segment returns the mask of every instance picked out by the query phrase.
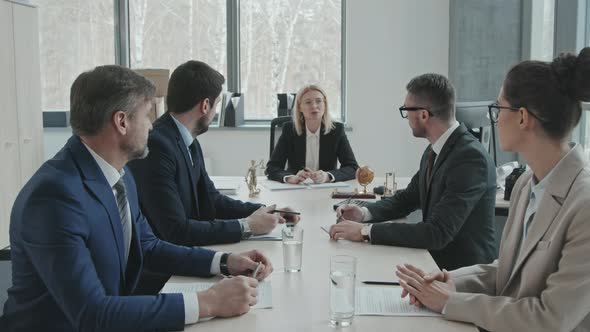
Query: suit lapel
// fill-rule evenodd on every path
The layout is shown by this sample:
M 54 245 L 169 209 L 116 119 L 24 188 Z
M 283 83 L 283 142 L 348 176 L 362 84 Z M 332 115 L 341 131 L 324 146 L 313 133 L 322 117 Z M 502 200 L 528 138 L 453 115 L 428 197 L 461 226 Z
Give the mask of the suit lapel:
M 502 251 L 500 251 L 498 277 L 498 289 L 503 289 L 507 284 L 510 277 L 515 268 L 515 264 L 519 250 L 522 238 L 523 226 L 523 221 L 526 210 L 527 203 L 530 195 L 530 178 L 521 189 L 517 199 L 519 200 L 514 206 L 518 208 L 511 212 L 514 214 L 510 228 L 505 229 L 506 234 L 505 234 L 501 244 Z M 517 197 L 516 192 L 513 192 L 513 197 Z
M 141 244 L 138 226 L 136 222 L 139 218 L 140 210 L 138 204 L 138 199 L 136 190 L 128 190 L 127 193 L 132 219 L 132 235 L 129 255 L 125 272 L 126 278 L 125 289 L 129 292 L 134 289 L 140 274 L 142 267 L 142 262 L 143 258 L 141 250 Z M 131 188 L 134 187 L 129 184 L 128 176 L 125 174 L 125 180 L 127 188 Z
M 518 253 L 520 248 L 522 248 L 513 269 L 510 278 L 506 284 L 507 286 L 518 272 L 539 241 L 547 231 L 559 211 L 561 206 L 552 195 L 546 193 L 540 202 L 538 209 L 533 218 L 529 227 L 528 234 L 522 245 L 515 248 L 515 253 Z M 515 234 L 515 237 L 519 235 L 522 239 L 522 235 L 524 220 L 523 216 L 519 219 L 520 223 L 520 234 Z
M 578 143 L 557 165 L 554 169 L 546 185 L 544 194 L 539 203 L 539 207 L 534 216 L 529 227 L 528 235 L 523 244 L 511 274 L 503 289 L 504 292 L 510 284 L 520 272 L 526 260 L 534 250 L 537 244 L 543 237 L 551 226 L 559 212 L 576 178 L 586 164 L 586 159 L 581 147 Z M 523 218 L 524 212 L 513 221 L 520 222 L 520 236 L 522 236 Z M 525 202 L 519 202 L 522 211 L 526 210 L 526 202 L 530 195 L 525 195 Z M 517 254 L 519 247 L 517 247 L 514 252 Z
M 438 170 L 445 161 L 450 154 L 459 138 L 464 135 L 468 131 L 462 124 L 454 130 L 445 143 L 443 147 L 437 157 L 435 162 L 433 166 L 432 173 L 430 180 L 429 188 L 433 187 L 431 186 L 432 182 L 435 177 Z
M 184 166 L 188 175 L 191 185 L 191 192 L 193 196 L 195 204 L 194 205 L 197 210 L 195 215 L 199 215 L 198 198 L 197 189 L 196 191 L 197 182 L 196 175 L 194 169 L 188 149 L 185 144 L 175 123 L 170 113 L 166 113 L 158 120 L 165 129 L 168 135 L 171 135 L 176 142 L 177 152 L 181 154 L 184 162 Z M 198 162 L 194 161 L 196 163 Z
M 432 186 L 432 182 L 435 178 L 438 170 L 445 161 L 449 155 L 457 141 L 467 130 L 462 124 L 457 129 L 455 129 L 444 144 L 442 149 L 438 155 L 433 166 L 430 179 L 427 179 L 426 169 L 428 162 L 428 154 L 431 149 L 432 151 L 432 144 L 427 148 L 422 157 L 421 166 L 420 170 L 421 174 L 420 178 L 421 180 L 420 188 L 421 192 L 424 191 L 424 195 L 421 195 L 423 206 L 423 212 L 428 203 Z M 426 181 L 429 181 L 428 186 L 426 185 Z
M 421 207 L 423 215 L 426 216 L 427 214 L 427 200 L 428 194 L 426 188 L 426 179 L 427 157 L 428 153 L 433 146 L 428 146 L 428 147 L 423 154 L 421 159 L 419 171 L 420 172 L 419 179 L 419 187 Z
M 102 172 L 90 153 L 77 136 L 73 136 L 67 144 L 71 146 L 72 153 L 80 168 L 83 177 L 83 181 L 87 189 L 104 208 L 108 215 L 112 231 L 116 242 L 119 259 L 121 279 L 125 281 L 125 265 L 124 242 L 121 222 L 121 218 L 119 214 L 117 205 L 112 190 Z
M 319 136 L 319 168 L 323 170 L 328 171 L 333 168 L 330 162 L 329 158 L 334 154 L 327 152 L 331 147 L 335 149 L 334 136 L 331 131 L 328 135 L 323 135 L 323 124 L 320 129 Z M 326 153 L 322 153 L 322 151 L 326 151 Z
M 306 131 L 302 135 L 298 135 L 294 129 L 293 132 L 295 137 L 294 142 L 295 161 L 302 164 L 289 165 L 296 172 L 304 168 L 306 164 Z

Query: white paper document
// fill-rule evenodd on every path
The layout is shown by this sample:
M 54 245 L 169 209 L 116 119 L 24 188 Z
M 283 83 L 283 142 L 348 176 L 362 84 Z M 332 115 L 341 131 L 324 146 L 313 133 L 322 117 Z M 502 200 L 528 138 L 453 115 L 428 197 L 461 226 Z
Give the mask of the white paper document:
M 216 188 L 220 192 L 225 195 L 237 195 L 238 191 L 243 180 L 241 181 L 235 178 L 228 178 L 212 176 L 210 177 Z
M 202 282 L 180 283 L 175 283 L 167 282 L 162 289 L 160 293 L 195 293 L 201 291 L 207 290 L 215 284 L 214 282 Z M 257 304 L 251 308 L 259 309 L 263 309 L 272 308 L 272 289 L 270 281 L 260 281 L 257 288 L 258 289 Z
M 349 184 L 345 182 L 327 182 L 329 183 L 324 183 L 316 184 L 314 183 L 308 184 L 308 186 L 315 189 L 326 188 L 335 188 L 346 187 L 350 187 L 350 184 Z
M 272 191 L 283 190 L 305 189 L 308 187 L 302 184 L 297 184 L 283 183 L 275 181 L 268 180 L 263 182 L 262 185 L 268 189 Z
M 440 317 L 441 315 L 423 307 L 419 308 L 409 304 L 408 297 L 401 299 L 402 287 L 357 287 L 356 291 L 355 308 L 355 315 L 370 315 L 393 316 L 409 316 Z
M 282 241 L 282 230 L 287 226 L 284 224 L 278 224 L 272 231 L 266 234 L 258 235 L 253 235 L 249 238 L 246 240 L 259 241 Z
M 262 183 L 263 186 L 272 191 L 284 190 L 305 189 L 311 188 L 311 189 L 334 188 L 346 187 L 350 187 L 350 184 L 343 182 L 333 182 L 316 184 L 312 182 L 313 183 L 309 183 L 304 182 L 300 184 L 283 183 L 269 180 Z

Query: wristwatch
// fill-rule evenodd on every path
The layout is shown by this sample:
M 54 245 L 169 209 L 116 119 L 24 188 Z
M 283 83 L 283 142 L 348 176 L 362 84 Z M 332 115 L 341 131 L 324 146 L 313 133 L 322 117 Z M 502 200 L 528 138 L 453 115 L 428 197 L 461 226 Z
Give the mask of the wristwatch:
M 371 224 L 364 224 L 361 229 L 361 235 L 363 236 L 363 240 L 366 242 L 369 242 L 370 240 L 370 236 Z
M 247 218 L 243 218 L 245 219 L 240 219 L 239 221 L 242 228 L 242 237 L 241 235 L 242 240 L 249 239 L 252 235 L 252 234 L 249 222 L 248 222 Z
M 222 275 L 229 276 L 231 275 L 230 271 L 229 271 L 227 263 L 229 256 L 232 253 L 223 253 L 220 260 L 220 271 Z

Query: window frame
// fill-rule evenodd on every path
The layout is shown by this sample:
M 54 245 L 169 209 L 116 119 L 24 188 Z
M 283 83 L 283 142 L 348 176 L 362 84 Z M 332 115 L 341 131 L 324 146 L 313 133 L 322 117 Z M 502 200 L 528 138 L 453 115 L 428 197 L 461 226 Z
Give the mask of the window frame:
M 240 0 L 226 0 L 227 12 L 227 61 L 228 71 L 226 79 L 228 91 L 241 91 L 240 64 L 240 21 Z M 114 26 L 115 40 L 116 64 L 130 68 L 130 46 L 129 5 L 129 0 L 114 0 L 115 28 Z M 345 94 L 346 88 L 346 6 L 347 0 L 341 0 L 341 91 L 340 95 L 341 101 L 341 121 L 346 124 L 346 117 L 347 111 Z M 245 117 L 245 126 L 251 125 L 270 124 L 270 120 L 249 119 Z

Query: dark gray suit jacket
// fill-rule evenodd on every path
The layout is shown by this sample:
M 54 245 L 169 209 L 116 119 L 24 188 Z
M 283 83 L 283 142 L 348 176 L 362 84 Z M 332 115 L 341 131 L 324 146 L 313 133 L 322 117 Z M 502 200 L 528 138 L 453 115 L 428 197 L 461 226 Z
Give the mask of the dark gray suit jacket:
M 426 174 L 427 156 L 431 146 L 427 148 L 422 157 L 419 170 L 413 177 L 407 188 L 398 192 L 393 196 L 367 206 L 374 219 L 369 222 L 377 222 L 405 217 L 416 209 L 422 209 L 423 221 L 417 224 L 395 223 L 378 223 L 372 226 L 370 243 L 428 249 L 439 267 L 450 270 L 469 265 L 492 262 L 495 257 L 494 211 L 496 190 L 496 175 L 494 165 L 490 157 L 481 144 L 461 124 L 451 135 L 443 147 L 434 166 L 429 191 L 426 192 Z

